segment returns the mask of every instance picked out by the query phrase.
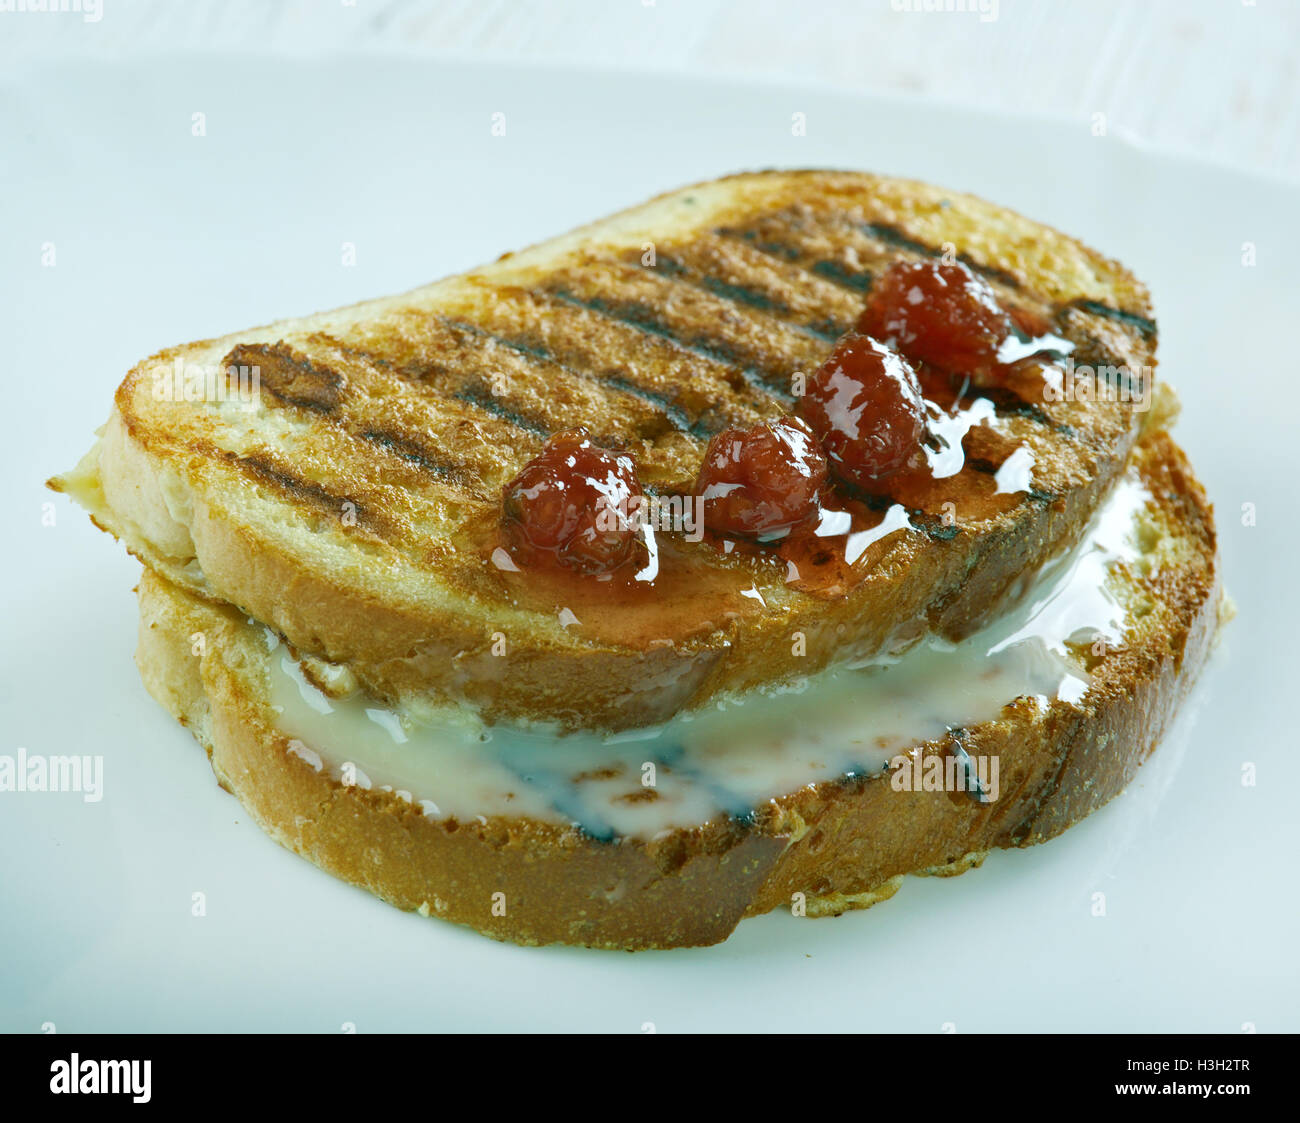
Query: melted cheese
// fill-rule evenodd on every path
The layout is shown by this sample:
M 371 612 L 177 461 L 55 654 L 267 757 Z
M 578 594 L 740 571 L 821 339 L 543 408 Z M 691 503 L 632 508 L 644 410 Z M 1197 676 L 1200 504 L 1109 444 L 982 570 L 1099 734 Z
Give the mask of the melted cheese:
M 574 824 L 596 838 L 647 838 L 723 815 L 744 817 L 769 800 L 838 776 L 879 774 L 899 752 L 958 728 L 994 719 L 1013 701 L 1027 696 L 1043 706 L 1055 698 L 1077 704 L 1089 688 L 1089 677 L 1072 654 L 1072 646 L 1102 639 L 1113 646 L 1122 642 L 1126 615 L 1107 585 L 1112 566 L 1136 556 L 1134 517 L 1150 498 L 1138 483 L 1126 480 L 1117 487 L 1077 548 L 1043 566 L 1009 613 L 959 644 L 929 637 L 899 656 L 820 672 L 802 682 L 719 701 L 658 726 L 609 736 L 483 725 L 466 709 L 415 718 L 386 709 L 359 691 L 341 699 L 327 696 L 311 685 L 287 649 L 269 632 L 272 705 L 296 755 L 344 782 L 384 788 L 416 803 L 430 816 L 467 820 L 501 814 Z

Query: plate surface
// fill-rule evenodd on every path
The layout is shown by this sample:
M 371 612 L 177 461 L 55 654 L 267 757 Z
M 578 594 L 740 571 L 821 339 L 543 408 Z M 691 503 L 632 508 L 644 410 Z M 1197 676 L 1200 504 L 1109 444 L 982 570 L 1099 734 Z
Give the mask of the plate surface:
M 208 57 L 32 67 L 0 82 L 0 184 L 7 206 L 0 239 L 8 423 L 1 452 L 8 500 L 0 752 L 102 756 L 103 795 L 0 793 L 0 1030 L 81 1030 L 660 1030 L 1297 1030 L 1300 1026 L 1293 771 L 1297 526 L 1292 468 L 1297 435 L 1289 338 L 1297 301 L 1296 188 L 1148 152 L 1088 127 L 799 88 L 553 70 L 437 64 L 398 57 Z M 721 947 L 633 956 L 568 949 L 524 950 L 395 910 L 334 880 L 270 842 L 216 784 L 198 747 L 146 694 L 133 667 L 136 562 L 41 481 L 80 457 L 128 366 L 160 347 L 401 290 L 476 264 L 680 184 L 743 168 L 837 165 L 914 176 L 985 196 L 1069 232 L 1126 263 L 1152 287 L 1160 325 L 1161 375 L 1180 389 L 1185 412 L 1176 430 L 1217 505 L 1226 580 L 1240 611 L 1172 733 L 1126 794 L 1050 845 L 991 856 L 983 868 L 956 879 L 910 879 L 892 901 L 865 912 L 810 922 L 779 913 L 747 922 Z

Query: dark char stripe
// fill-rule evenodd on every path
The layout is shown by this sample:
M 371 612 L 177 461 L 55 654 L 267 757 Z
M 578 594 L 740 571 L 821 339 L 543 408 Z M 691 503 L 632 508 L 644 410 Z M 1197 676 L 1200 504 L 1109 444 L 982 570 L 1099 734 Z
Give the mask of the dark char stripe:
M 849 269 L 840 262 L 832 260 L 818 260 L 811 267 L 811 272 L 839 286 L 864 295 L 870 288 L 873 274 L 866 270 L 854 271 Z
M 384 448 L 419 468 L 441 479 L 458 480 L 464 476 L 464 465 L 457 464 L 437 458 L 428 450 L 406 437 L 386 431 L 372 429 L 358 433 L 359 438 Z
M 912 513 L 910 519 L 912 526 L 923 532 L 934 541 L 950 541 L 959 534 L 961 528 L 954 523 L 950 525 L 944 523 L 942 519 L 927 515 Z
M 694 273 L 700 285 L 708 291 L 723 299 L 749 306 L 761 311 L 788 316 L 790 310 L 786 304 L 750 287 L 726 281 L 718 277 L 702 273 Z M 677 280 L 689 280 L 693 273 L 673 259 L 660 255 L 653 269 L 661 269 L 665 275 Z
M 522 355 L 534 363 L 551 365 L 584 380 L 592 381 L 629 395 L 651 406 L 669 421 L 672 426 L 680 431 L 697 434 L 698 423 L 692 423 L 687 413 L 659 392 L 612 373 L 600 372 L 590 368 L 579 368 L 562 360 L 544 348 L 512 338 L 501 336 L 477 325 L 457 320 L 445 320 L 448 326 L 480 335 Z
M 641 386 L 617 375 L 606 374 L 601 377 L 601 381 L 613 388 L 634 396 L 659 411 L 677 430 L 697 436 L 708 435 L 701 422 L 692 422 L 685 412 L 660 393 Z
M 674 281 L 694 285 L 723 300 L 747 306 L 781 319 L 795 330 L 822 341 L 835 342 L 845 330 L 828 320 L 811 323 L 801 323 L 794 320 L 789 306 L 783 301 L 751 287 L 723 279 L 701 271 L 688 269 L 672 259 L 660 255 L 654 268 Z
M 232 453 L 225 453 L 226 458 L 258 479 L 283 491 L 298 500 L 314 506 L 335 516 L 343 515 L 345 504 L 351 503 L 355 511 L 358 522 L 364 521 L 365 514 L 357 501 L 331 492 L 320 485 L 292 474 L 268 459 L 256 454 L 240 456 Z
M 724 341 L 713 339 L 699 339 L 685 340 L 670 326 L 663 323 L 655 314 L 652 308 L 639 302 L 613 302 L 594 297 L 585 299 L 564 288 L 543 290 L 543 294 L 624 324 L 646 334 L 667 341 L 678 348 L 740 370 L 742 375 L 754 389 L 786 403 L 793 402 L 794 395 L 752 367 Z
M 862 223 L 860 228 L 876 241 L 897 248 L 924 255 L 933 256 L 940 252 L 929 245 L 911 237 L 896 226 L 878 223 Z
M 878 223 L 864 223 L 861 228 L 870 236 L 886 245 L 933 257 L 942 255 L 943 250 L 914 238 L 896 226 Z M 958 253 L 956 258 L 973 271 L 995 280 L 1012 289 L 1021 289 L 1020 279 L 1009 271 L 977 261 L 965 253 Z
M 546 424 L 513 411 L 494 398 L 480 377 L 471 376 L 471 381 L 445 396 L 472 406 L 523 431 L 546 437 L 550 435 L 550 429 Z M 417 386 L 426 386 L 426 373 L 437 368 L 409 364 L 398 366 L 386 359 L 361 348 L 350 346 L 343 348 L 350 357 L 380 366 Z M 440 322 L 452 330 L 474 332 L 481 336 L 490 334 L 470 324 L 439 317 Z M 464 370 L 450 370 L 453 376 L 466 377 Z M 431 461 L 437 463 L 436 457 L 429 457 Z
M 757 231 L 745 228 L 717 227 L 712 232 L 717 235 L 746 241 L 761 252 L 796 264 L 805 254 L 797 247 L 771 240 L 759 241 Z
M 790 264 L 795 264 L 823 280 L 856 293 L 864 293 L 869 289 L 872 277 L 869 271 L 852 271 L 836 260 L 815 260 L 809 264 L 804 263 L 806 253 L 797 247 L 769 240 L 759 241 L 755 230 L 718 227 L 711 232 L 718 236 L 742 240 L 758 251 Z
M 911 236 L 896 226 L 882 223 L 856 223 L 856 227 L 874 241 L 890 247 L 930 257 L 941 256 L 944 251 Z M 851 271 L 837 260 L 821 259 L 803 267 L 821 278 L 851 291 L 864 294 L 869 290 L 872 278 L 870 271 Z M 788 261 L 797 262 L 806 256 L 799 248 L 768 240 L 760 243 L 754 230 L 721 227 L 714 230 L 717 235 L 742 239 L 761 251 Z M 1022 285 L 1019 277 L 1009 271 L 977 261 L 966 253 L 959 253 L 956 258 L 980 275 L 996 280 L 1011 289 L 1020 289 Z
M 523 431 L 545 438 L 550 436 L 549 427 L 534 419 L 525 416 L 511 409 L 492 396 L 488 388 L 480 383 L 472 383 L 454 392 L 451 397 L 482 410 Z
M 979 395 L 991 400 L 999 416 L 1019 416 L 1033 421 L 1046 427 L 1060 436 L 1072 439 L 1077 435 L 1074 428 L 1068 424 L 1055 421 L 1039 406 L 1020 397 L 1007 389 L 993 386 L 980 386 Z
M 1156 321 L 1142 315 L 1115 308 L 1100 302 L 1089 299 L 1080 298 L 1069 302 L 1065 307 L 1076 307 L 1083 311 L 1136 328 L 1143 337 L 1149 339 L 1155 337 L 1157 333 Z
M 485 339 L 518 353 L 535 364 L 557 364 L 553 357 L 543 349 L 512 339 L 498 335 L 481 326 L 462 320 L 440 316 L 439 321 L 453 331 L 470 334 L 480 338 Z
M 258 373 L 258 385 L 279 402 L 321 413 L 329 413 L 336 409 L 342 396 L 343 378 L 341 374 L 301 354 L 280 340 L 274 344 L 237 344 L 223 360 L 223 367 L 235 366 L 255 369 Z

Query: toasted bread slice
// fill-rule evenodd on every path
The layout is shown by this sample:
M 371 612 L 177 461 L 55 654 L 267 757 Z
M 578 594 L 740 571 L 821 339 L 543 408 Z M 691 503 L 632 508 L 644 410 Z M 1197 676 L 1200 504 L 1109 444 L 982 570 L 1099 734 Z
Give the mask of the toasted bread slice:
M 1078 597 L 1106 594 L 1119 609 L 1115 631 L 1104 645 L 1073 635 L 1084 692 L 1074 698 L 1012 697 L 991 717 L 923 742 L 892 747 L 893 763 L 911 762 L 918 776 L 930 761 L 997 759 L 1001 792 L 899 790 L 896 768 L 830 776 L 755 800 L 748 813 L 720 813 L 694 824 L 601 837 L 567 820 L 569 805 L 561 797 L 550 812 L 511 813 L 485 801 L 482 814 L 444 815 L 424 797 L 441 799 L 458 764 L 444 754 L 431 791 L 381 791 L 284 730 L 272 690 L 275 637 L 228 607 L 202 600 L 147 569 L 141 583 L 140 669 L 149 691 L 205 745 L 217 778 L 275 840 L 326 870 L 399 906 L 465 924 L 494 937 L 526 944 L 563 943 L 630 949 L 710 944 L 724 939 L 742 918 L 794 904 L 813 916 L 866 906 L 892 894 L 906 873 L 961 873 L 993 847 L 1020 846 L 1049 839 L 1111 799 L 1127 785 L 1156 743 L 1200 668 L 1215 635 L 1220 603 L 1212 512 L 1183 455 L 1163 431 L 1154 431 L 1137 447 L 1124 485 L 1140 498 L 1122 512 L 1127 552 L 1092 574 L 1078 557 L 1068 562 Z M 591 768 L 568 779 L 572 790 L 605 781 Z M 680 778 L 703 766 L 689 751 L 673 765 Z M 883 670 L 886 696 L 894 692 L 893 667 Z M 193 655 L 196 632 L 206 638 L 203 655 Z M 869 726 L 874 715 L 865 703 L 859 719 Z M 526 805 L 525 777 L 513 793 Z
M 922 184 L 858 173 L 804 171 L 738 175 L 686 188 L 483 268 L 392 298 L 167 350 L 136 366 L 122 384 L 101 442 L 76 472 L 51 483 L 73 492 L 152 569 L 202 597 L 230 603 L 274 628 L 301 650 L 349 667 L 374 696 L 389 702 L 468 700 L 491 717 L 618 729 L 662 719 L 716 696 L 871 654 L 927 628 L 958 637 L 985 621 L 1024 573 L 1073 542 L 1124 466 L 1144 415 L 1128 401 L 1046 400 L 1042 363 L 1030 362 L 1007 386 L 938 403 L 983 419 L 960 438 L 965 460 L 954 476 L 898 478 L 864 515 L 858 549 L 828 538 L 826 553 L 801 561 L 799 582 L 779 551 L 725 553 L 663 536 L 659 579 L 616 595 L 593 581 L 551 582 L 492 563 L 501 487 L 555 430 L 585 423 L 599 444 L 632 450 L 646 485 L 667 496 L 690 486 L 710 434 L 788 410 L 795 373 L 813 371 L 856 317 L 873 273 L 899 257 L 953 253 L 984 275 L 1006 301 L 1073 344 L 1073 361 L 1150 372 L 1156 336 L 1145 289 L 1123 268 L 1063 235 L 987 202 Z M 177 377 L 237 366 L 259 372 L 259 400 L 185 400 Z

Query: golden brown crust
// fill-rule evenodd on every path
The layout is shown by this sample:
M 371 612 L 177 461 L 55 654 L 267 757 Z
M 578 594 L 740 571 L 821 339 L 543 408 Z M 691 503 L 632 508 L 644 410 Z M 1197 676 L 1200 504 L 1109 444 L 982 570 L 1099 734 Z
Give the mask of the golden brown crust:
M 725 818 L 654 840 L 601 842 L 570 828 L 527 819 L 488 818 L 484 823 L 432 819 L 394 795 L 343 786 L 287 750 L 287 738 L 273 730 L 265 696 L 265 651 L 260 632 L 230 608 L 204 603 L 146 569 L 141 586 L 140 665 L 148 690 L 207 745 L 215 773 L 273 838 L 321 867 L 397 905 L 465 924 L 494 937 L 526 944 L 563 943 L 631 949 L 709 944 L 725 939 L 741 918 L 801 902 L 809 917 L 867 905 L 892 894 L 905 873 L 960 873 L 992 848 L 1041 843 L 1096 809 L 1124 788 L 1159 739 L 1203 663 L 1215 631 L 1220 598 L 1212 512 L 1182 453 L 1164 432 L 1153 432 L 1134 451 L 1134 465 L 1153 498 L 1142 519 L 1142 556 L 1122 573 L 1118 593 L 1130 614 L 1123 646 L 1091 658 L 1092 687 L 1080 706 L 1019 700 L 998 719 L 952 734 L 970 755 L 999 757 L 1001 795 L 992 805 L 952 792 L 894 791 L 888 774 L 822 783 L 774 801 L 747 823 Z M 952 740 L 918 746 L 919 757 L 949 754 Z M 206 636 L 206 654 L 190 655 L 194 632 Z M 504 893 L 505 916 L 492 913 L 496 893 Z
M 162 352 L 134 369 L 120 387 L 98 460 L 106 504 L 95 516 L 153 568 L 201 596 L 232 603 L 286 635 L 300 649 L 350 667 L 373 694 L 392 702 L 423 695 L 472 701 L 492 720 L 527 719 L 618 728 L 663 718 L 715 694 L 814 670 L 851 649 L 866 654 L 922 621 L 957 636 L 977 625 L 1023 572 L 1073 541 L 1121 469 L 1140 428 L 1140 415 L 1125 403 L 1005 402 L 999 430 L 973 429 L 968 467 L 960 476 L 896 496 L 926 530 L 898 531 L 872 546 L 857 565 L 867 576 L 838 600 L 787 586 L 784 565 L 698 550 L 675 584 L 637 612 L 627 603 L 589 606 L 570 627 L 553 601 L 533 605 L 488 561 L 478 533 L 493 521 L 499 488 L 554 428 L 585 421 L 602 440 L 634 449 L 646 481 L 670 490 L 690 481 L 709 432 L 786 409 L 783 387 L 794 369 L 812 369 L 856 313 L 869 272 L 898 257 L 950 249 L 978 265 L 1007 298 L 1049 318 L 1085 355 L 1150 369 L 1156 344 L 1146 291 L 1123 268 L 1060 234 L 977 199 L 908 181 L 855 173 L 793 172 L 738 176 L 687 188 L 459 278 L 394 298 Z M 220 363 L 228 354 L 264 367 L 262 409 L 253 416 L 153 398 L 153 376 L 177 362 Z M 1034 490 L 1012 498 L 996 493 L 992 472 L 1020 445 L 1034 452 Z M 956 535 L 932 534 L 948 502 L 956 503 Z M 503 639 L 511 651 L 507 669 L 495 649 Z M 644 265 L 645 244 L 654 243 L 655 265 Z M 764 596 L 762 612 L 744 590 Z

